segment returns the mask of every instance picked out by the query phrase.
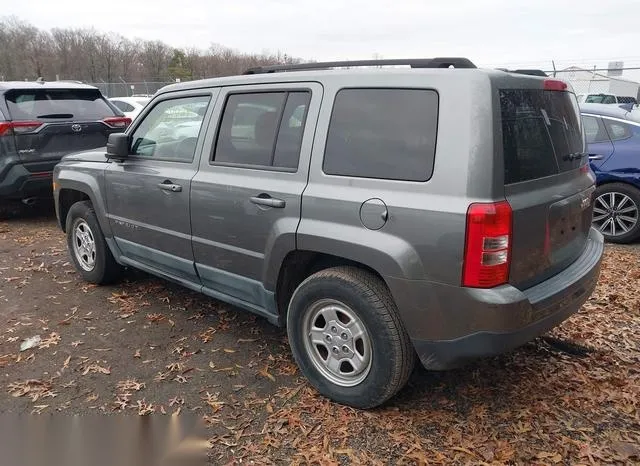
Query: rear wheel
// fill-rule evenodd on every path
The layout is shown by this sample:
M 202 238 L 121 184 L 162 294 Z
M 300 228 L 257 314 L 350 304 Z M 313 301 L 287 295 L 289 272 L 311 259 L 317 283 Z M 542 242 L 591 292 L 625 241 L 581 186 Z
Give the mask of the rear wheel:
M 306 279 L 296 290 L 290 303 L 287 319 L 288 336 L 293 355 L 302 372 L 319 392 L 337 402 L 359 408 L 372 408 L 385 402 L 404 386 L 415 364 L 415 352 L 398 314 L 395 304 L 386 286 L 379 277 L 367 271 L 354 267 L 337 267 L 318 272 Z
M 101 231 L 98 221 L 90 201 L 83 201 L 73 204 L 68 213 L 66 223 L 67 240 L 69 252 L 77 270 L 85 281 L 97 284 L 107 284 L 116 280 L 121 275 L 121 268 L 114 259 Z
M 593 217 L 593 224 L 603 235 L 607 241 L 615 243 L 627 243 L 636 240 L 640 235 L 640 191 L 629 185 L 618 183 L 612 183 L 599 186 L 595 193 Z

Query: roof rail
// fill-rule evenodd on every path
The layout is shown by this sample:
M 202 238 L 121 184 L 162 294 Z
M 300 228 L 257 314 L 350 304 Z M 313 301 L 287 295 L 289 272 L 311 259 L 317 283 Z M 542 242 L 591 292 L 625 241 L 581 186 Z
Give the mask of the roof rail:
M 476 68 L 475 64 L 466 58 L 458 57 L 441 57 L 428 59 L 397 59 L 342 61 L 306 63 L 279 65 L 260 66 L 247 69 L 243 74 L 260 74 L 291 71 L 318 70 L 341 67 L 382 66 L 390 66 L 407 65 L 413 68 Z
M 525 69 L 509 70 L 505 68 L 497 68 L 498 70 L 511 73 L 527 75 L 535 76 L 548 77 L 548 76 L 544 71 L 537 69 Z

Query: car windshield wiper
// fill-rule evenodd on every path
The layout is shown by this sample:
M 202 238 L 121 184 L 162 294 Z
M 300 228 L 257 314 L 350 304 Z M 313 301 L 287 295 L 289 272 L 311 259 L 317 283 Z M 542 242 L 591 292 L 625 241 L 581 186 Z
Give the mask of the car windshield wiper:
M 62 119 L 73 118 L 74 116 L 73 114 L 65 113 L 50 113 L 52 114 L 48 114 L 38 115 L 37 118 L 43 118 Z
M 587 156 L 587 153 L 581 152 L 574 152 L 576 153 L 571 153 L 564 156 L 564 159 L 570 161 L 578 160 L 583 158 L 583 157 Z

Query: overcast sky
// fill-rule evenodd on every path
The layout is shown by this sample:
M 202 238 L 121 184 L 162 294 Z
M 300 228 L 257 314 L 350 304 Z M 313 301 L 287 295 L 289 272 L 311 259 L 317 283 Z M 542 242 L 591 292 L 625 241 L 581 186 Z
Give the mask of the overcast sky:
M 610 59 L 624 59 L 627 66 L 640 66 L 640 0 L 538 0 L 532 1 L 510 0 L 294 0 L 113 0 L 98 2 L 71 0 L 22 0 L 4 3 L 0 14 L 17 16 L 41 28 L 66 27 L 93 27 L 104 32 L 113 31 L 131 38 L 160 39 L 175 47 L 196 46 L 206 48 L 213 42 L 247 52 L 278 51 L 302 58 L 319 60 L 371 58 L 375 54 L 388 58 L 448 56 L 465 56 L 480 65 L 535 66 L 549 70 L 553 58 L 559 66 L 580 65 L 605 66 Z

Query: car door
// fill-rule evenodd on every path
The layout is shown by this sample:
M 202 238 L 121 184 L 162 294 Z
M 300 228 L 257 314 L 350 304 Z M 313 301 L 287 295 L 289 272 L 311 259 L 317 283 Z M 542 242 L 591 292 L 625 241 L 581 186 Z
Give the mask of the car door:
M 601 116 L 587 114 L 583 114 L 582 117 L 586 139 L 589 159 L 592 169 L 598 170 L 604 163 L 614 152 L 614 145 L 610 139 Z
M 191 218 L 195 263 L 206 294 L 222 298 L 259 313 L 273 316 L 276 312 L 274 294 L 279 264 L 288 252 L 295 249 L 295 237 L 300 218 L 302 193 L 307 183 L 309 162 L 315 126 L 322 96 L 322 88 L 317 82 L 245 86 L 222 89 L 212 121 L 218 121 L 217 130 L 208 132 L 204 146 L 212 148 L 211 153 L 201 158 L 200 169 L 192 181 Z
M 614 156 L 608 159 L 606 163 L 602 165 L 601 169 L 610 172 L 614 172 L 619 175 L 630 175 L 637 180 L 640 167 L 640 124 L 635 122 L 618 120 L 611 118 L 603 117 L 603 121 L 606 128 L 607 132 L 615 147 L 615 151 Z
M 194 267 L 194 261 L 191 243 L 190 206 L 189 196 L 191 180 L 197 171 L 202 143 L 201 129 L 210 101 L 216 96 L 209 91 L 195 93 L 169 94 L 155 101 L 129 134 L 131 141 L 130 156 L 123 162 L 112 162 L 105 173 L 105 188 L 109 221 L 118 247 L 123 255 L 125 261 L 137 267 L 161 274 L 187 284 L 199 282 Z

